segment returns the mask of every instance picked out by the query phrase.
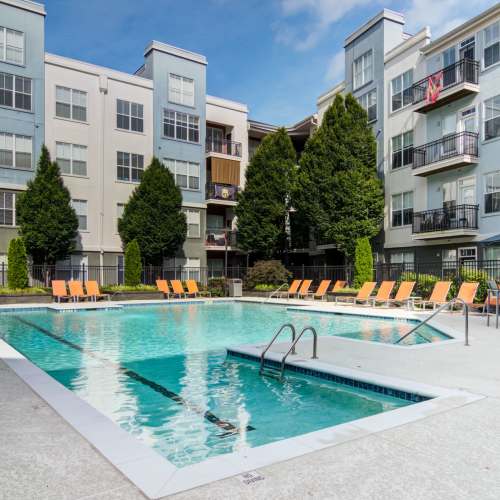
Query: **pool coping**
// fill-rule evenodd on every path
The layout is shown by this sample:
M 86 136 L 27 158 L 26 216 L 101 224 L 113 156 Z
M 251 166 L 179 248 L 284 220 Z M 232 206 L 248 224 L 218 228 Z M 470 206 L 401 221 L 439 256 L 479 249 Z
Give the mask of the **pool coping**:
M 149 498 L 159 498 L 303 455 L 427 417 L 434 414 L 471 403 L 485 397 L 461 390 L 448 389 L 341 367 L 315 360 L 296 358 L 289 363 L 304 368 L 331 374 L 410 393 L 422 395 L 430 399 L 404 407 L 253 448 L 244 448 L 233 453 L 211 457 L 200 463 L 178 468 L 157 452 L 130 434 L 53 378 L 0 338 L 0 358 L 35 392 Z M 231 347 L 231 350 L 258 356 L 262 350 L 260 344 Z M 268 358 L 280 361 L 280 354 L 270 352 Z

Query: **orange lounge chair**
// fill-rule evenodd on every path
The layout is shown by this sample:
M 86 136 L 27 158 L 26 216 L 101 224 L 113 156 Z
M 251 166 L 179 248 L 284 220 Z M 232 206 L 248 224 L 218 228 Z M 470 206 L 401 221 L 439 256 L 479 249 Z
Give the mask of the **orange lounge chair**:
M 186 293 L 184 289 L 180 280 L 171 280 L 171 283 L 173 291 L 173 295 L 175 295 L 179 297 L 179 298 L 184 297 L 186 297 Z
M 315 292 L 308 292 L 305 297 L 310 296 L 314 299 L 313 300 L 318 298 L 322 300 L 326 298 L 326 294 L 328 290 L 329 285 L 330 287 L 331 280 L 322 280 L 320 284 Z
M 81 281 L 71 280 L 68 283 L 70 294 L 71 297 L 74 302 L 78 302 L 81 299 L 85 299 L 90 297 L 84 293 L 83 286 Z
M 187 294 L 185 295 L 192 295 L 195 297 L 203 295 L 211 297 L 211 292 L 207 291 L 200 291 L 198 287 L 197 282 L 194 280 L 188 280 L 186 281 L 187 289 Z
M 95 301 L 106 298 L 110 301 L 110 294 L 105 293 L 101 293 L 99 286 L 97 282 L 98 281 L 87 281 L 86 284 L 86 291 L 88 296 L 91 300 Z
M 157 279 L 156 281 L 156 285 L 159 291 L 163 293 L 164 297 L 165 298 L 169 299 L 170 297 L 170 291 L 168 285 L 167 280 L 163 280 Z
M 297 294 L 299 289 L 300 283 L 301 285 L 302 280 L 294 279 L 296 280 L 293 280 L 288 290 L 280 292 L 277 292 L 277 296 L 285 296 L 288 298 Z
M 334 285 L 334 286 L 331 291 L 333 293 L 335 293 L 340 291 L 347 286 L 347 281 L 337 280 Z
M 57 302 L 61 302 L 61 300 L 67 300 L 71 299 L 67 292 L 66 283 L 64 280 L 52 280 L 51 284 L 52 288 L 52 295 L 55 299 Z
M 340 303 L 348 303 L 355 304 L 359 301 L 366 301 L 370 299 L 370 296 L 376 286 L 376 282 L 365 282 L 355 297 L 341 297 L 337 296 L 335 302 Z
M 393 290 L 395 285 L 395 281 L 383 281 L 380 286 L 375 297 L 370 297 L 364 302 L 371 302 L 372 306 L 375 306 L 376 303 L 383 303 L 387 304 L 390 299 L 390 296 Z
M 304 297 L 304 298 L 309 294 L 309 290 L 311 283 L 312 285 L 312 280 L 304 280 L 301 285 L 299 290 L 297 293 L 297 297 L 299 298 Z
M 417 282 L 413 281 L 402 281 L 394 298 L 385 302 L 388 304 L 406 305 L 408 307 L 412 307 L 414 301 L 418 297 L 412 297 L 411 295 Z
M 463 300 L 467 306 L 471 306 L 474 304 L 474 300 L 479 286 L 479 282 L 465 282 L 461 284 L 457 297 L 457 298 Z M 454 309 L 455 305 L 463 306 L 462 302 L 456 302 L 452 305 Z
M 446 303 L 448 294 L 452 283 L 451 281 L 438 281 L 435 285 L 431 294 L 428 300 L 421 300 L 415 303 L 415 304 L 423 307 L 424 308 L 429 304 L 431 304 L 435 310 L 437 304 L 438 306 Z

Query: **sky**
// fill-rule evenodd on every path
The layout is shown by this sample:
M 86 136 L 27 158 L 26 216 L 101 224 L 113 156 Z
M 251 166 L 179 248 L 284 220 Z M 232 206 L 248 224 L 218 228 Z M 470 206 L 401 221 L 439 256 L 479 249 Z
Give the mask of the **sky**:
M 344 71 L 343 40 L 384 7 L 404 13 L 407 19 L 405 31 L 413 34 L 428 24 L 434 38 L 478 14 L 496 2 L 488 0 L 207 0 L 41 0 L 47 9 L 46 32 L 46 51 L 131 73 L 142 65 L 144 47 L 153 39 L 203 54 L 207 57 L 207 93 L 248 104 L 250 118 L 278 125 L 290 125 L 315 112 L 317 97 L 342 80 Z

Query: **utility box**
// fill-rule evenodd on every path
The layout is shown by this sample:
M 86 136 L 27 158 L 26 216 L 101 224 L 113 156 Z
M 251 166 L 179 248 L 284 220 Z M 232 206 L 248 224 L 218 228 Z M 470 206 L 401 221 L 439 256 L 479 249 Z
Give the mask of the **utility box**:
M 242 280 L 240 279 L 231 279 L 228 284 L 228 288 L 229 296 L 232 297 L 242 297 Z

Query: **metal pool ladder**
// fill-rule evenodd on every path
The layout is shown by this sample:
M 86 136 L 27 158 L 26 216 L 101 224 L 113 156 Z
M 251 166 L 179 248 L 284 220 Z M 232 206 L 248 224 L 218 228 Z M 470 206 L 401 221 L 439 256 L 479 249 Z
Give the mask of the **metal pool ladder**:
M 283 377 L 284 369 L 285 371 L 287 356 L 296 354 L 295 347 L 301 337 L 305 332 L 310 331 L 313 335 L 313 348 L 312 359 L 317 359 L 317 331 L 311 326 L 305 327 L 297 337 L 295 327 L 291 323 L 283 324 L 262 352 L 260 358 L 260 365 L 259 374 L 276 378 L 281 381 Z M 292 335 L 292 343 L 290 347 L 283 357 L 279 366 L 279 367 L 274 366 L 276 362 L 268 362 L 267 365 L 265 355 L 281 333 L 281 332 L 287 328 L 291 329 Z

